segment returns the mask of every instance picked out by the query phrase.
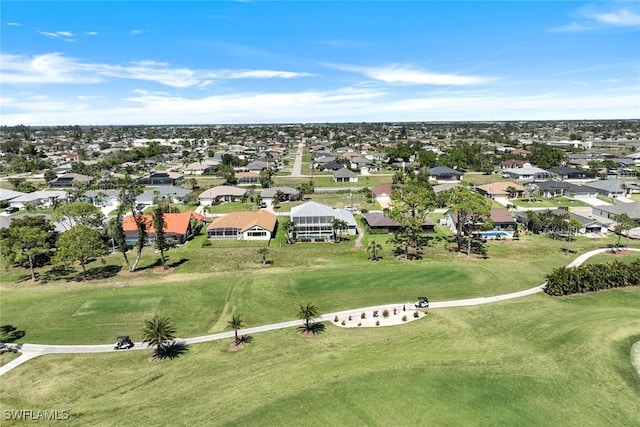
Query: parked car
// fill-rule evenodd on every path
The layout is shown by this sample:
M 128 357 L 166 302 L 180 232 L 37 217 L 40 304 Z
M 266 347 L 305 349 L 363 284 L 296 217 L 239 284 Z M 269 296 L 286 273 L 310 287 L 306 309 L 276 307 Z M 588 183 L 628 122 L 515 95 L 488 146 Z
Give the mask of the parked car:
M 428 308 L 429 306 L 429 302 L 427 298 L 427 297 L 422 296 L 424 297 L 418 297 L 418 299 L 415 305 L 416 308 Z
M 5 211 L 7 214 L 11 214 L 19 211 L 19 208 L 17 207 L 7 207 Z
M 114 350 L 127 349 L 131 349 L 134 345 L 129 336 L 119 336 L 118 338 L 117 336 L 117 341 L 114 347 Z

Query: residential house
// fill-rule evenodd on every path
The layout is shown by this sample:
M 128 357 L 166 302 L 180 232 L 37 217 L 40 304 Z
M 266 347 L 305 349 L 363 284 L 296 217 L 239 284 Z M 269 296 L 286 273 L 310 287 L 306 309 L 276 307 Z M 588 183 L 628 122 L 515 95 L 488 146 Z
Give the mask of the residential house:
M 185 243 L 190 238 L 198 233 L 202 227 L 205 217 L 192 211 L 178 213 L 164 213 L 163 218 L 165 223 L 164 232 L 164 236 L 167 243 L 172 245 Z M 133 215 L 128 215 L 123 220 L 122 226 L 125 236 L 126 243 L 131 246 L 137 245 L 138 236 L 138 229 Z M 147 238 L 146 245 L 154 245 L 156 237 L 156 232 L 151 215 L 142 215 L 142 220 L 144 221 L 147 233 Z
M 301 194 L 297 189 L 285 186 L 279 186 L 277 187 L 272 187 L 267 189 L 263 189 L 260 193 L 260 196 L 265 203 L 271 203 L 276 193 L 279 192 L 285 197 L 282 201 L 296 201 L 301 199 Z
M 164 199 L 170 203 L 177 203 L 175 204 L 183 203 L 183 199 L 193 192 L 191 189 L 186 189 L 181 187 L 167 186 L 157 186 L 144 191 L 136 197 L 135 204 L 143 209 L 142 205 L 149 206 L 157 204 Z
M 184 166 L 183 171 L 182 171 L 184 175 L 202 175 L 215 173 L 220 163 L 218 160 L 212 159 L 205 159 L 200 162 L 194 162 Z
M 207 237 L 210 239 L 225 239 L 248 240 L 269 240 L 274 236 L 276 227 L 277 219 L 276 215 L 263 209 L 256 212 L 234 212 L 217 218 L 207 227 Z
M 11 200 L 24 195 L 28 193 L 25 193 L 6 189 L 0 188 L 0 202 L 7 202 L 7 203 Z
M 343 167 L 343 168 L 337 170 L 333 172 L 333 177 L 335 181 L 339 183 L 344 182 L 351 182 L 353 183 L 358 182 L 358 178 L 357 174 L 352 171 L 348 169 Z
M 260 174 L 256 172 L 240 172 L 235 175 L 239 185 L 260 185 Z
M 31 193 L 27 193 L 9 200 L 9 204 L 11 207 L 24 208 L 28 206 L 47 208 L 53 207 L 57 203 L 62 203 L 67 201 L 69 197 L 69 193 L 67 191 L 59 190 L 45 190 L 41 191 L 36 191 Z
M 543 181 L 532 183 L 527 185 L 528 189 L 538 193 L 542 196 L 548 198 L 554 198 L 563 196 L 573 198 L 593 198 L 597 197 L 597 191 L 584 185 L 578 185 L 564 181 Z
M 523 160 L 512 159 L 509 159 L 500 162 L 500 168 L 503 169 L 508 169 L 519 168 L 530 162 Z
M 344 209 L 333 208 L 329 206 L 316 202 L 311 201 L 301 205 L 292 207 L 290 214 L 291 221 L 295 224 L 295 228 L 293 232 L 294 238 L 300 240 L 329 240 L 333 239 L 334 231 L 331 225 L 333 219 L 337 218 L 346 222 L 348 227 L 347 234 L 356 235 L 357 223 L 351 212 Z
M 630 192 L 626 182 L 618 180 L 604 180 L 600 181 L 595 181 L 589 182 L 584 184 L 584 187 L 587 187 L 596 191 L 597 193 L 606 197 L 623 197 L 628 196 Z
M 512 182 L 507 182 L 501 181 L 477 186 L 475 188 L 477 192 L 489 198 L 493 198 L 497 197 L 508 198 L 520 197 L 525 191 L 525 188 L 520 184 Z
M 48 185 L 49 188 L 77 188 L 82 185 L 87 185 L 93 183 L 93 177 L 85 175 L 74 173 L 67 173 L 49 182 Z
M 600 221 L 567 211 L 569 210 L 557 208 L 559 209 L 537 210 L 538 213 L 547 212 L 554 215 L 563 216 L 567 215 L 567 219 L 572 219 L 576 220 L 581 224 L 581 228 L 577 232 L 583 235 L 588 234 L 592 236 L 602 236 L 608 234 L 608 227 L 604 222 Z M 518 211 L 516 214 L 516 218 L 519 223 L 524 224 L 527 222 L 527 218 L 526 211 Z
M 178 185 L 184 182 L 184 176 L 176 172 L 171 172 L 159 171 L 157 172 L 151 172 L 148 176 L 142 177 L 137 180 L 137 184 L 144 185 L 159 186 L 157 185 L 173 186 Z
M 489 239 L 504 238 L 513 238 L 516 230 L 517 230 L 517 223 L 507 208 L 492 208 L 490 212 L 490 220 L 492 224 L 492 229 L 490 230 L 476 231 L 475 233 L 480 235 L 485 238 Z M 445 222 L 455 234 L 458 226 L 456 215 L 450 211 L 445 216 Z M 476 230 L 477 229 L 481 228 L 482 224 L 477 224 Z
M 635 221 L 638 226 L 640 226 L 640 202 L 626 203 L 621 202 L 613 205 L 601 205 L 592 207 L 592 216 L 605 220 L 610 223 L 615 222 L 615 218 L 617 215 L 626 214 Z
M 238 187 L 222 185 L 211 188 L 202 192 L 198 197 L 200 204 L 206 206 L 223 202 L 231 202 L 246 196 L 246 190 Z
M 400 224 L 387 216 L 383 212 L 377 211 L 371 211 L 363 214 L 363 218 L 368 228 L 372 230 L 386 230 L 390 233 L 397 231 L 400 227 Z M 426 218 L 422 225 L 422 230 L 425 232 L 435 232 L 435 223 L 428 218 Z
M 323 171 L 328 170 L 332 171 L 336 171 L 341 169 L 345 167 L 342 163 L 338 163 L 337 161 L 332 160 L 332 161 L 316 165 L 316 169 Z
M 528 163 L 527 163 L 520 168 L 512 168 L 504 169 L 501 173 L 503 177 L 510 179 L 514 179 L 518 181 L 540 181 L 547 180 L 551 177 L 551 173 L 543 169 L 532 166 Z
M 259 160 L 254 160 L 243 167 L 244 170 L 252 172 L 256 172 L 258 173 L 261 171 L 265 169 L 269 169 L 270 168 L 275 170 L 277 166 L 276 162 L 272 161 L 272 162 L 263 161 Z
M 577 169 L 569 167 L 554 167 L 547 170 L 557 179 L 564 180 L 576 180 L 593 179 L 595 175 L 589 171 Z
M 90 190 L 85 193 L 83 199 L 87 202 L 99 207 L 109 207 L 116 208 L 119 204 L 119 198 L 120 190 L 107 189 L 105 190 Z
M 429 169 L 429 178 L 436 181 L 441 182 L 462 181 L 464 173 L 446 166 L 437 166 Z

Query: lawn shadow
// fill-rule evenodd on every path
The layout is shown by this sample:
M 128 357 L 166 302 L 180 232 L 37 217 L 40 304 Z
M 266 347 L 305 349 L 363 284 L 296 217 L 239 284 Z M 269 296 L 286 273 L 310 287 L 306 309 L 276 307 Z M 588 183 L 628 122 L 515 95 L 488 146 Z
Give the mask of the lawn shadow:
M 100 279 L 110 278 L 115 276 L 122 270 L 122 266 L 116 265 L 108 265 L 104 266 L 100 266 L 89 269 L 86 272 L 86 276 L 81 273 L 71 280 L 80 281 Z
M 168 263 L 167 264 L 169 268 L 175 268 L 183 264 L 189 260 L 185 258 L 181 258 L 180 260 L 174 262 Z
M 172 360 L 177 358 L 185 354 L 189 349 L 189 345 L 182 341 L 173 341 L 163 346 L 158 347 L 154 350 L 153 354 L 153 358 L 157 360 L 163 360 L 167 359 Z

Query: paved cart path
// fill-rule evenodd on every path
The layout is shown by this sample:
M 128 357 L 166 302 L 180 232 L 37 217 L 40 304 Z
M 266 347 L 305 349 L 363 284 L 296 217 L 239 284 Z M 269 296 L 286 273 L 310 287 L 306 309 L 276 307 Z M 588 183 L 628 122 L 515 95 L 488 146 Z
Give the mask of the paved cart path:
M 113 344 L 99 345 L 54 345 L 25 343 L 20 347 L 21 356 L 0 367 L 0 376 L 33 358 L 48 354 L 74 354 L 115 352 Z M 431 302 L 429 308 L 432 309 L 481 305 L 518 298 L 534 294 L 543 291 L 544 284 L 529 289 L 495 296 L 436 302 Z M 387 309 L 392 310 L 405 304 L 412 306 L 413 302 L 398 302 L 391 304 L 360 308 L 324 314 L 317 320 L 326 321 L 331 321 L 337 316 L 357 315 L 366 311 Z M 303 323 L 299 320 L 294 320 L 238 330 L 239 334 L 251 334 L 299 326 Z M 194 344 L 232 338 L 234 337 L 234 331 L 225 332 L 182 339 L 187 344 Z M 594 250 L 583 254 L 567 265 L 571 267 L 579 266 L 592 256 L 609 251 L 609 248 Z M 640 375 L 640 358 L 640 350 L 635 346 L 636 351 L 632 351 L 632 359 Z M 137 342 L 132 349 L 118 351 L 135 351 L 149 349 L 144 343 Z M 640 252 L 640 249 L 628 248 L 629 251 Z

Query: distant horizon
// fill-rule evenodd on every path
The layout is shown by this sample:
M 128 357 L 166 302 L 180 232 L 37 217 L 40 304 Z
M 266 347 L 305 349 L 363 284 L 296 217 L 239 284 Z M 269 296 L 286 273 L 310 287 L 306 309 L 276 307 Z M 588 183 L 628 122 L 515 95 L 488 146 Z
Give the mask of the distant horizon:
M 482 1 L 336 1 L 328 2 L 192 1 L 99 2 L 54 0 L 45 2 L 4 1 L 0 21 L 0 126 L 126 126 L 231 125 L 317 123 L 468 122 L 637 120 L 640 116 L 640 58 L 636 53 L 640 44 L 640 2 L 630 1 L 600 2 L 532 1 L 500 2 Z
M 456 123 L 461 124 L 466 123 L 473 124 L 488 123 L 519 123 L 544 122 L 640 122 L 640 118 L 634 118 L 624 119 L 617 118 L 613 119 L 543 119 L 515 120 L 439 120 L 435 121 L 425 120 L 397 121 L 363 121 L 351 122 L 347 121 L 343 122 L 283 122 L 261 123 L 188 123 L 144 124 L 140 123 L 134 124 L 75 124 L 29 125 L 22 124 L 12 125 L 8 125 L 0 124 L 0 128 L 10 128 L 23 126 L 35 128 L 44 127 L 136 127 L 193 127 L 216 126 L 294 126 L 309 125 L 313 126 L 326 125 L 377 125 L 375 124 L 394 126 L 392 125 L 415 124 L 451 124 Z

